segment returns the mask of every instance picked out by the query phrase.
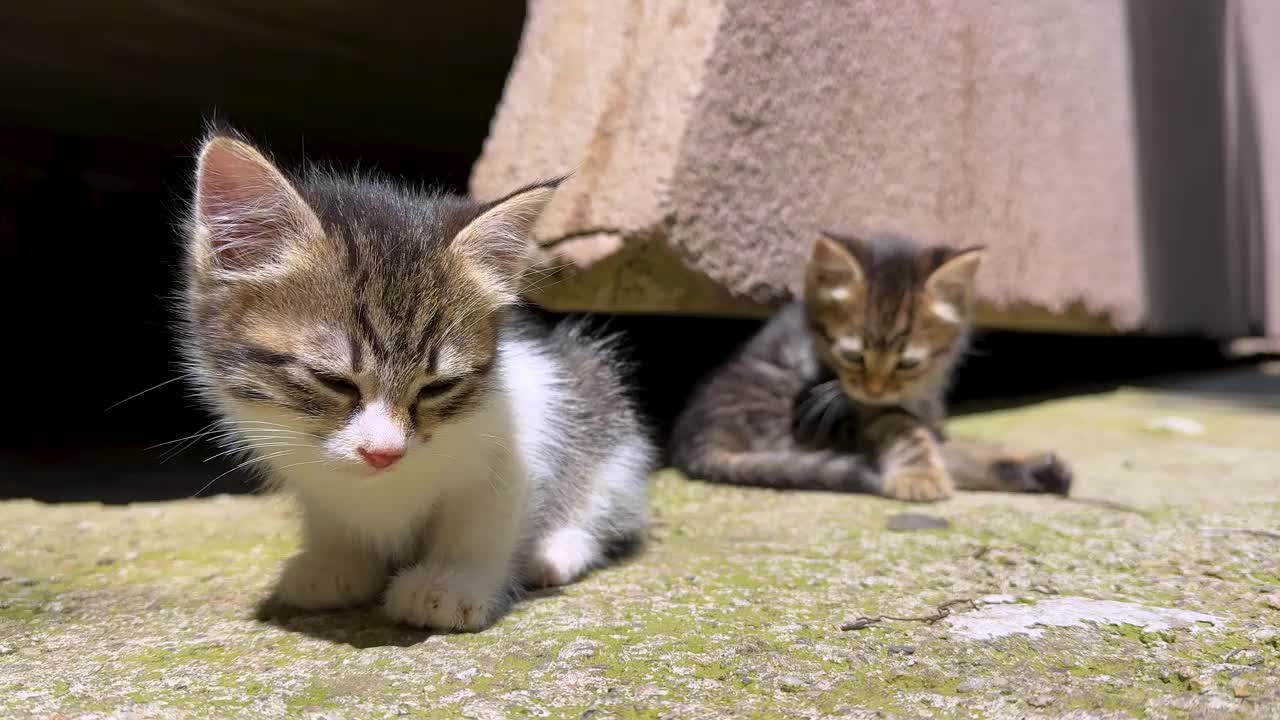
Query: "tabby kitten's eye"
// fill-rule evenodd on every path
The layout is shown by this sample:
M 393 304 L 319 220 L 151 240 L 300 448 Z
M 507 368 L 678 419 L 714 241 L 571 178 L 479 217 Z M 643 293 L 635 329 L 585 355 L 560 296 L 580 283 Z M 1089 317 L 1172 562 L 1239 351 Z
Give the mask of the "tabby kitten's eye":
M 859 350 L 854 350 L 840 347 L 838 344 L 833 350 L 843 362 L 854 366 L 861 365 L 863 361 L 863 353 Z
M 907 371 L 913 370 L 919 368 L 923 362 L 919 358 L 909 357 L 900 357 L 897 363 L 897 369 Z
M 447 393 L 454 388 L 460 383 L 461 378 L 446 378 L 444 379 L 436 379 L 424 385 L 419 391 L 417 398 L 418 402 L 440 397 Z
M 315 380 L 331 391 L 352 398 L 359 398 L 360 394 L 360 390 L 354 383 L 347 379 L 342 377 L 325 371 L 314 369 L 308 369 Z

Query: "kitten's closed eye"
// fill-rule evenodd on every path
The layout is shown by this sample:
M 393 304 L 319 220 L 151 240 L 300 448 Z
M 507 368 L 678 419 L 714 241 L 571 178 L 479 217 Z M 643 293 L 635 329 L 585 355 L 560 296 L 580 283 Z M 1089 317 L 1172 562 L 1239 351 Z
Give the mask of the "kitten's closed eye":
M 899 357 L 896 363 L 896 370 L 906 372 L 910 372 L 922 368 L 932 354 L 930 348 L 914 342 L 907 346 Z
M 863 361 L 863 351 L 859 348 L 848 347 L 838 344 L 834 347 L 834 351 L 843 362 L 851 366 L 861 365 Z
M 352 398 L 360 398 L 360 390 L 354 383 L 347 379 L 329 372 L 312 368 L 308 369 L 314 379 L 331 391 Z
M 455 377 L 453 378 L 440 378 L 427 383 L 419 391 L 417 398 L 418 402 L 438 398 L 446 394 L 460 384 L 464 378 L 462 377 Z

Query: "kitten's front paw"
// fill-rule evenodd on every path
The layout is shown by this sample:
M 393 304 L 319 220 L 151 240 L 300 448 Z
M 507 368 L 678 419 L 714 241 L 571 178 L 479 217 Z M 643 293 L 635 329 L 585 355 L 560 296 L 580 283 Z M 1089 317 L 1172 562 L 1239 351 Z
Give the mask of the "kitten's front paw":
M 502 593 L 497 589 L 486 587 L 461 573 L 444 568 L 416 565 L 397 575 L 391 582 L 386 595 L 384 610 L 390 619 L 413 626 L 449 631 L 477 631 L 485 628 L 492 622 L 503 603 Z
M 944 468 L 921 468 L 907 467 L 889 473 L 885 479 L 882 494 L 887 497 L 914 502 L 929 502 L 941 500 L 950 497 L 953 493 L 953 482 Z
M 305 551 L 288 560 L 275 591 L 275 598 L 285 605 L 304 610 L 322 610 L 352 607 L 371 601 L 384 586 L 386 579 L 385 569 L 376 560 L 356 554 L 309 552 Z
M 1030 456 L 1022 460 L 1001 462 L 997 464 L 996 470 L 1002 482 L 1010 492 L 1051 493 L 1065 496 L 1069 494 L 1073 478 L 1072 470 L 1053 453 L 1043 453 Z

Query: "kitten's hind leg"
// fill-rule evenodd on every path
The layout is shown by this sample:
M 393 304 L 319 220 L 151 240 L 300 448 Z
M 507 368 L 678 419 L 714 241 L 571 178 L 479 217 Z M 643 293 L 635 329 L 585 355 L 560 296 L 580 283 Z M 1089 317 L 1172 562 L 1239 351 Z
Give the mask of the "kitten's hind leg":
M 577 498 L 561 496 L 560 500 L 565 503 L 559 523 L 551 526 L 534 544 L 525 567 L 525 584 L 534 587 L 547 587 L 564 585 L 579 579 L 589 571 L 604 564 L 618 554 L 617 549 L 642 543 L 648 526 L 648 476 L 654 464 L 655 451 L 647 439 L 637 436 L 621 442 L 595 470 L 582 475 L 591 482 Z
M 682 470 L 692 478 L 713 482 L 780 489 L 824 490 L 846 492 L 880 493 L 882 489 L 882 477 L 862 456 L 854 453 L 839 453 L 828 450 L 797 449 L 736 452 L 716 449 L 709 450 L 688 462 L 678 463 Z
M 578 579 L 600 562 L 602 551 L 599 542 L 590 531 L 576 526 L 567 526 L 555 530 L 537 543 L 526 569 L 526 584 L 536 588 L 566 585 Z
M 1072 473 L 1069 467 L 1051 452 L 1017 452 L 996 444 L 964 439 L 952 439 L 942 446 L 944 461 L 958 488 L 964 490 L 1068 494 L 1072 483 Z

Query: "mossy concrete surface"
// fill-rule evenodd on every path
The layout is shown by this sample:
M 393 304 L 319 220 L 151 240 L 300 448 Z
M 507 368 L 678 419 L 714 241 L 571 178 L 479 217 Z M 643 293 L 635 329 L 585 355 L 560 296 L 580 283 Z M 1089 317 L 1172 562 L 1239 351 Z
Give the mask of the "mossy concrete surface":
M 1262 402 L 1229 403 L 1160 392 L 1118 391 L 961 418 L 955 432 L 1057 449 L 1078 471 L 1074 499 L 972 493 L 925 508 L 862 496 L 775 492 L 706 485 L 663 471 L 654 478 L 656 525 L 644 554 L 565 589 L 528 599 L 490 630 L 472 635 L 431 635 L 385 624 L 375 610 L 258 620 L 256 607 L 297 540 L 293 513 L 279 497 L 229 497 L 116 507 L 6 502 L 0 513 L 0 717 L 566 717 L 570 718 L 855 717 L 1012 718 L 1077 717 L 1280 717 L 1280 537 L 1265 530 L 1280 530 L 1280 413 Z M 961 623 L 997 610 L 1028 626 L 977 638 Z M 908 510 L 948 519 L 948 529 L 892 532 L 887 519 Z M 853 622 L 862 616 L 929 617 L 938 605 L 956 600 L 953 620 Z M 1194 618 L 1162 625 L 1143 618 Z M 1080 607 L 1112 609 L 1093 617 Z

